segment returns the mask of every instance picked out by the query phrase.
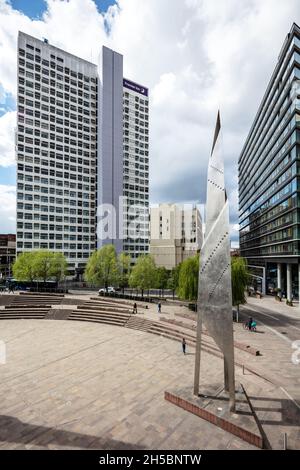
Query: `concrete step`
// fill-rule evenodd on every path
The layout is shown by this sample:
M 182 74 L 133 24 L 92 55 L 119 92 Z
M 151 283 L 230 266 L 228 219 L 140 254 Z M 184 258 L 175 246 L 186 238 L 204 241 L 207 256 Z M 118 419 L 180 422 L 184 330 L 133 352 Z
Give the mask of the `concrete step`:
M 127 328 L 143 331 L 148 331 L 151 327 L 153 323 L 149 320 L 140 318 L 135 316 L 131 316 L 128 320 L 125 326 Z
M 46 312 L 43 313 L 41 312 L 34 313 L 30 312 L 27 313 L 23 312 L 22 313 L 8 312 L 10 313 L 0 314 L 0 320 L 9 319 L 35 319 L 33 318 L 40 319 L 44 319 L 46 314 Z
M 42 309 L 50 309 L 51 307 L 51 305 L 43 304 L 36 304 L 32 305 L 28 304 L 23 305 L 22 304 L 18 305 L 7 305 L 5 306 L 5 310 L 18 310 L 22 309 L 26 310 L 37 309 L 41 308 Z
M 30 313 L 35 313 L 44 312 L 48 312 L 49 309 L 48 308 L 44 309 L 43 308 L 25 309 L 19 310 L 21 309 L 15 308 L 16 309 L 11 308 L 10 309 L 6 309 L 0 310 L 0 314 L 9 314 L 13 313 L 20 314 L 25 313 L 23 314 Z
M 129 314 L 123 313 L 110 312 L 106 311 L 98 310 L 88 310 L 81 308 L 77 308 L 79 309 L 73 310 L 71 314 L 80 314 L 84 315 L 97 316 L 101 317 L 104 316 L 113 318 L 117 318 L 127 320 L 130 316 Z
M 19 295 L 22 296 L 22 295 L 28 297 L 58 297 L 62 298 L 66 295 L 64 294 L 60 294 L 50 293 L 44 292 L 46 293 L 36 292 L 20 292 Z
M 46 302 L 50 304 L 56 303 L 55 304 L 61 303 L 61 301 L 62 299 L 51 298 L 45 297 L 47 298 L 33 297 L 35 298 L 29 297 L 17 297 L 12 300 L 12 303 L 24 304 L 33 303 L 44 303 Z
M 99 315 L 91 313 L 83 312 L 74 312 L 69 315 L 69 318 L 80 316 L 86 318 L 93 318 L 101 320 L 102 318 L 111 319 L 116 321 L 127 322 L 128 318 L 126 317 L 115 315 L 109 315 L 103 314 Z
M 109 318 L 99 318 L 76 315 L 74 316 L 70 316 L 69 315 L 68 320 L 75 321 L 84 321 L 89 322 L 109 324 L 112 325 L 124 327 L 124 321 L 116 320 Z
M 86 303 L 78 306 L 78 308 L 80 308 L 89 310 L 93 310 L 98 311 L 96 310 L 108 311 L 124 313 L 128 313 L 128 314 L 132 313 L 131 310 L 127 309 L 128 308 L 123 308 L 116 306 L 105 305 L 91 304 L 86 304 Z
M 153 324 L 150 330 L 151 333 L 153 330 L 158 332 L 165 333 L 175 336 L 181 339 L 184 337 L 187 341 L 187 339 L 195 343 L 196 341 L 196 337 L 192 335 L 185 331 L 177 330 L 178 329 L 168 328 L 167 326 L 154 323 L 156 324 Z
M 126 299 L 122 300 L 108 297 L 98 296 L 100 297 L 91 297 L 90 301 L 96 301 L 100 302 L 117 304 L 129 306 L 129 307 L 133 308 L 134 303 L 137 303 L 137 308 L 140 309 L 147 309 L 148 307 L 144 304 L 138 304 L 136 301 L 132 300 L 133 301 L 125 300 Z

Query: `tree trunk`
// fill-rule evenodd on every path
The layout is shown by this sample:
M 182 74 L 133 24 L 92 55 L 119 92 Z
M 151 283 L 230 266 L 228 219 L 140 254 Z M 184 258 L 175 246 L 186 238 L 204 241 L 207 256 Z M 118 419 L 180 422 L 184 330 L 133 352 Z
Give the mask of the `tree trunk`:
M 238 324 L 239 320 L 239 303 L 237 306 L 236 321 Z

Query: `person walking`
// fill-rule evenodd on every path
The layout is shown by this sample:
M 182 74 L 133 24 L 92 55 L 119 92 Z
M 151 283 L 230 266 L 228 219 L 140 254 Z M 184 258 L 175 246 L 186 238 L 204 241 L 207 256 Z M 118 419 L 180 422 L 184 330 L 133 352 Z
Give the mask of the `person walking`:
M 254 318 L 250 317 L 248 323 L 248 328 L 250 332 L 252 329 L 252 325 L 253 319 Z
M 161 313 L 161 304 L 162 303 L 158 302 L 158 307 L 157 305 L 158 311 L 158 313 Z
M 182 340 L 182 348 L 183 354 L 186 354 L 186 341 L 184 337 Z
M 133 308 L 133 314 L 137 314 L 138 313 L 137 310 L 137 305 L 138 304 L 134 303 Z

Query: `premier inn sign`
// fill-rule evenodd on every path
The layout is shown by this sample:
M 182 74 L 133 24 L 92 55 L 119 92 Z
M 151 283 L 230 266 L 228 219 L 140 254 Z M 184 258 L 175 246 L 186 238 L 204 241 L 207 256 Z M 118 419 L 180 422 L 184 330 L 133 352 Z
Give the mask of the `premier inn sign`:
M 123 86 L 133 91 L 141 94 L 147 97 L 148 97 L 148 88 L 146 88 L 138 84 L 127 79 L 123 79 Z

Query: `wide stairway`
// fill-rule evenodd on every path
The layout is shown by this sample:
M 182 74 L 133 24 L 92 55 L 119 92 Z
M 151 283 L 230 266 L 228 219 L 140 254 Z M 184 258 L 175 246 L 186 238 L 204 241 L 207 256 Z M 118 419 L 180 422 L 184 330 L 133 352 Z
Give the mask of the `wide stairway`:
M 46 294 L 48 293 L 43 294 L 37 293 L 38 294 L 32 293 L 20 293 L 14 297 L 10 305 L 13 306 L 18 306 L 31 305 L 29 306 L 36 305 L 41 305 L 39 306 L 48 305 L 56 305 L 61 304 L 62 300 L 65 296 L 62 294 Z
M 52 307 L 49 305 L 42 305 L 44 306 L 36 305 L 29 305 L 15 306 L 9 305 L 0 310 L 0 320 L 28 319 L 44 319 L 48 311 Z
M 188 345 L 195 345 L 195 335 L 180 328 L 161 322 L 153 321 L 138 315 L 132 314 L 133 304 L 134 303 L 106 298 L 105 299 L 91 298 L 92 299 L 79 306 L 68 315 L 68 320 L 75 320 L 109 324 L 118 326 L 122 326 L 127 328 L 155 334 L 170 339 L 181 341 L 184 336 Z M 138 312 L 143 312 L 146 306 L 137 304 Z

